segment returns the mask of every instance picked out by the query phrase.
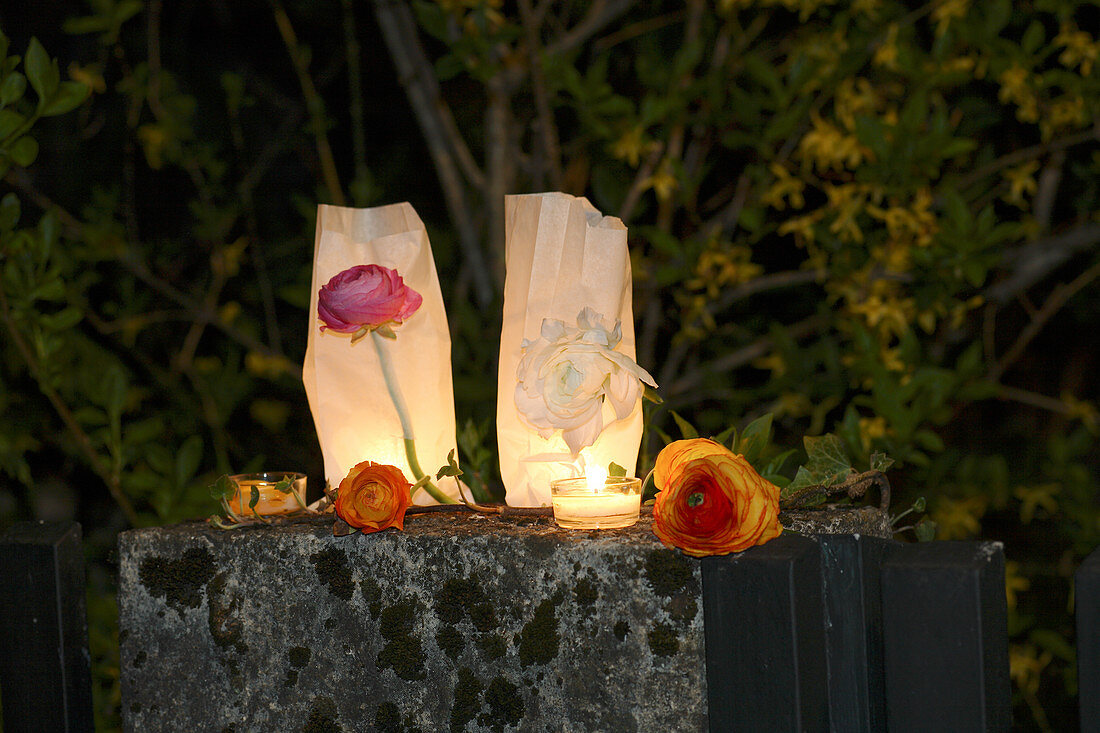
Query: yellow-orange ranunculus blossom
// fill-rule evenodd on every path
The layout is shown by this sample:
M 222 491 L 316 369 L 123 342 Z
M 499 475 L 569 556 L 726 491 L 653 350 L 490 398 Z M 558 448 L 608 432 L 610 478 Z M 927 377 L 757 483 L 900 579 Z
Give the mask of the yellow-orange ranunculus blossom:
M 411 503 L 411 486 L 400 469 L 394 466 L 365 461 L 355 465 L 340 483 L 335 504 L 335 510 L 338 516 L 350 526 L 365 533 L 375 532 L 391 527 L 402 529 L 405 513 Z
M 663 543 L 696 557 L 738 552 L 773 539 L 783 530 L 778 521 L 780 489 L 759 475 L 745 459 L 716 442 L 708 439 L 691 439 L 672 442 L 659 453 L 654 471 L 654 481 L 659 490 L 654 508 L 653 530 Z

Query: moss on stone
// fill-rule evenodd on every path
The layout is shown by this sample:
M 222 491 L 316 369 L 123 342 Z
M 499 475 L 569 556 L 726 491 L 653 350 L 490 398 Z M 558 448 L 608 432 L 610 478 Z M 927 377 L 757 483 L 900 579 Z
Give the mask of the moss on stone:
M 135 656 L 131 663 L 133 668 L 139 669 L 143 666 L 147 659 L 147 654 L 145 650 L 140 650 Z
M 673 550 L 659 549 L 648 553 L 645 560 L 645 576 L 647 581 L 658 596 L 670 597 L 685 590 L 694 590 L 694 564 L 686 558 Z
M 375 714 L 374 729 L 380 733 L 403 733 L 400 712 L 397 705 L 390 701 L 385 701 L 380 703 Z
M 215 558 L 206 547 L 196 547 L 186 550 L 179 559 L 168 559 L 158 556 L 148 557 L 141 562 L 139 568 L 139 580 L 151 596 L 162 598 L 183 617 L 184 610 L 198 608 L 201 603 L 205 586 L 215 576 Z
M 380 612 L 382 592 L 379 583 L 372 577 L 368 577 L 360 581 L 360 590 L 364 601 L 372 618 L 377 618 Z
M 288 669 L 283 684 L 283 688 L 290 688 L 296 686 L 300 675 L 296 669 Z
M 467 666 L 458 670 L 458 677 L 454 691 L 454 700 L 450 715 L 450 730 L 454 733 L 459 733 L 465 730 L 467 724 L 475 719 L 482 706 L 480 697 L 483 690 L 483 686 L 474 673 Z
M 559 649 L 560 636 L 558 632 L 558 622 L 555 611 L 556 606 L 561 602 L 561 594 L 559 590 L 553 597 L 543 600 L 536 609 L 533 616 L 520 632 L 518 644 L 520 661 L 523 666 L 539 663 L 544 664 L 553 660 Z
M 354 585 L 348 559 L 345 551 L 339 548 L 331 547 L 315 553 L 310 557 L 318 577 L 328 588 L 329 592 L 344 601 L 350 601 L 354 592 Z
M 502 635 L 498 633 L 485 635 L 477 641 L 477 645 L 487 660 L 493 660 L 499 659 L 505 656 L 507 649 L 507 645 Z
M 288 651 L 288 656 L 291 666 L 297 668 L 302 668 L 309 664 L 311 656 L 311 651 L 308 647 L 297 646 L 292 648 Z
M 657 623 L 647 634 L 647 639 L 650 650 L 654 656 L 671 656 L 675 654 L 679 651 L 679 640 L 673 628 L 667 624 L 661 623 Z
M 492 630 L 497 627 L 496 614 L 493 605 L 487 602 L 486 603 L 478 604 L 468 609 L 469 616 L 474 627 L 481 632 L 487 632 Z
M 407 598 L 381 610 L 380 617 L 379 632 L 388 641 L 378 655 L 376 663 L 378 669 L 392 668 L 399 678 L 412 681 L 425 679 L 424 657 L 420 640 L 413 635 L 415 624 L 416 602 Z
M 456 660 L 465 647 L 465 639 L 461 632 L 453 625 L 447 624 L 441 626 L 436 635 L 436 642 L 440 649 L 449 657 Z
M 338 719 L 338 714 L 335 702 L 327 696 L 318 696 L 313 699 L 310 714 L 302 729 L 303 733 L 340 733 L 344 730 Z
M 435 612 L 442 622 L 457 625 L 467 614 L 478 630 L 484 630 L 485 626 L 495 626 L 495 611 L 488 597 L 483 590 L 481 581 L 475 574 L 465 578 L 452 578 L 445 581 L 435 597 Z
M 239 654 L 247 653 L 248 647 L 244 640 L 242 623 L 240 617 L 241 600 L 237 597 L 230 597 L 225 594 L 228 581 L 227 573 L 223 572 L 217 574 L 210 580 L 207 591 L 208 597 L 208 627 L 212 638 L 216 645 L 224 649 L 233 649 Z
M 613 633 L 620 642 L 624 641 L 627 635 L 630 631 L 630 625 L 624 620 L 620 620 L 613 626 Z
M 596 602 L 599 597 L 598 591 L 593 583 L 587 578 L 581 578 L 576 584 L 574 591 L 575 598 L 577 603 L 583 606 L 587 606 Z
M 519 687 L 499 675 L 491 680 L 485 691 L 485 702 L 489 710 L 478 717 L 478 723 L 495 731 L 502 731 L 507 726 L 516 726 L 525 715 L 525 706 L 520 693 Z

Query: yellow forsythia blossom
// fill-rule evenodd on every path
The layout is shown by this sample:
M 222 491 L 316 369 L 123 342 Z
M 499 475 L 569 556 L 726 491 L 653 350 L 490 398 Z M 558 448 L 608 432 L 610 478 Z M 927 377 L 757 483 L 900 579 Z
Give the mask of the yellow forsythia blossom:
M 987 508 L 987 499 L 983 496 L 974 496 L 962 499 L 954 499 L 946 497 L 938 498 L 935 502 L 935 508 L 932 514 L 932 519 L 938 524 L 938 539 L 966 539 L 977 535 L 981 530 L 980 520 Z
M 1072 24 L 1063 24 L 1054 41 L 1054 45 L 1065 46 L 1058 58 L 1059 62 L 1068 68 L 1073 68 L 1079 65 L 1081 75 L 1086 77 L 1091 75 L 1094 64 L 1100 56 L 1100 42 L 1093 39 L 1089 33 L 1079 30 Z

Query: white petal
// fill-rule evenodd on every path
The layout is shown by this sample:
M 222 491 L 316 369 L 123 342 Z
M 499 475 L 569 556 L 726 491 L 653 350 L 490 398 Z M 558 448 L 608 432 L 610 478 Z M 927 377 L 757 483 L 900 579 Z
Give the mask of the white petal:
M 603 427 L 603 423 L 600 411 L 596 410 L 592 419 L 577 428 L 563 431 L 562 436 L 574 456 L 578 454 L 582 448 L 592 445 L 598 439 Z

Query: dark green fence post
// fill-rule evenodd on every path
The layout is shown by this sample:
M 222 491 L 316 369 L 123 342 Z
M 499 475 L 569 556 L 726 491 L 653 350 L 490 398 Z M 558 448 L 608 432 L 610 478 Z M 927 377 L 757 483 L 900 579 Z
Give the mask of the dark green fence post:
M 738 555 L 703 558 L 702 569 L 709 722 L 710 731 L 827 731 L 829 723 L 826 678 L 824 630 L 822 624 L 822 588 L 820 550 L 816 539 L 786 533 L 768 543 Z
M 939 542 L 890 545 L 885 553 L 882 570 L 883 636 L 888 727 L 892 733 L 938 730 L 965 731 L 1008 731 L 1011 726 L 1011 695 L 1008 664 L 1007 618 L 1002 545 L 994 542 Z
M 0 539 L 0 685 L 2 689 L 3 729 L 6 733 L 53 731 L 75 732 L 93 731 L 90 667 L 86 614 L 84 565 L 80 525 L 74 522 L 22 522 L 11 527 Z
M 1077 651 L 1080 724 L 1082 733 L 1092 733 L 1100 731 L 1100 549 L 1096 549 L 1086 559 L 1075 573 L 1075 607 L 1077 630 Z

